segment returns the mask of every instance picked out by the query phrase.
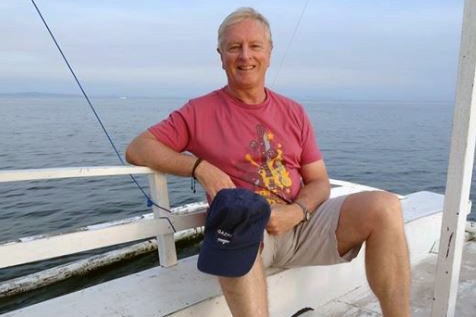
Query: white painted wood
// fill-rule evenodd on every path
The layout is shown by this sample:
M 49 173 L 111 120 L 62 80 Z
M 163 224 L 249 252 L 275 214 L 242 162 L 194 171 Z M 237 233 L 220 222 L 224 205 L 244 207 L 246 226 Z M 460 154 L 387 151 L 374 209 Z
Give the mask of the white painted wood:
M 154 219 L 140 218 L 126 223 L 118 222 L 107 224 L 94 225 L 85 228 L 81 228 L 75 232 L 52 235 L 43 235 L 23 238 L 19 240 L 0 245 L 0 268 L 38 261 L 104 247 L 145 239 L 155 238 L 160 231 L 166 235 L 170 234 L 173 238 L 173 232 L 168 222 L 164 219 Z M 203 226 L 205 219 L 205 208 L 195 213 L 187 214 L 176 216 L 175 227 L 178 231 Z
M 403 211 L 403 215 L 405 222 L 412 221 L 421 217 L 429 216 L 427 215 L 438 212 L 442 212 L 443 206 L 444 196 L 440 194 L 435 193 L 426 191 L 422 191 L 413 193 L 406 196 L 401 201 Z
M 127 246 L 122 248 L 103 253 L 77 261 L 67 263 L 45 270 L 26 275 L 20 276 L 14 279 L 0 282 L 0 298 L 15 295 L 50 285 L 69 278 L 76 275 L 83 274 L 96 270 L 104 266 L 123 261 L 141 254 L 158 250 L 157 239 L 151 239 L 146 241 Z M 193 227 L 195 228 L 180 231 L 174 235 L 175 241 L 180 241 L 203 233 L 203 227 Z M 204 213 L 199 213 L 204 218 Z
M 10 280 L 0 282 L 0 299 L 4 297 L 11 296 L 23 293 L 47 286 L 72 277 L 80 275 L 84 275 L 93 270 L 121 261 L 133 258 L 139 255 L 150 252 L 156 249 L 157 245 L 155 240 L 150 240 L 139 243 L 119 249 L 116 249 L 108 252 L 70 263 L 68 263 L 45 270 L 25 276 L 21 276 Z
M 114 223 L 102 225 L 91 226 L 85 230 L 58 235 L 30 237 L 27 241 L 23 240 L 6 244 L 0 245 L 0 268 L 37 261 L 127 242 L 150 238 L 156 236 L 158 240 L 161 264 L 165 266 L 174 265 L 177 261 L 174 236 L 174 232 L 195 227 L 203 226 L 204 222 L 203 212 L 184 216 L 174 216 L 153 205 L 153 213 L 156 220 L 143 219 L 129 223 Z M 151 188 L 151 199 L 160 206 L 170 209 L 166 177 L 162 174 L 145 167 L 127 166 L 101 166 L 99 167 L 76 167 L 16 170 L 0 171 L 0 182 L 28 181 L 66 178 L 112 176 L 119 175 L 148 174 Z M 175 223 L 172 227 L 169 221 L 163 218 L 168 218 Z
M 53 235 L 48 234 L 26 237 L 0 245 L 0 268 L 44 260 L 76 253 L 154 237 L 161 233 L 165 238 L 158 239 L 161 250 L 159 254 L 163 253 L 162 259 L 169 259 L 161 264 L 169 266 L 176 264 L 176 256 L 173 231 L 167 220 L 153 221 L 154 214 L 147 214 L 142 216 L 125 219 L 79 228 L 72 232 L 65 232 Z M 40 177 L 68 177 L 72 175 L 81 175 L 81 177 L 116 175 L 127 172 L 152 174 L 153 170 L 131 167 L 124 168 L 120 167 L 67 168 L 35 170 L 24 170 L 12 174 L 17 181 L 21 175 L 23 180 L 30 179 L 40 179 Z M 191 228 L 202 228 L 205 222 L 207 202 L 200 202 L 173 208 L 172 218 L 166 211 L 161 211 L 156 207 L 155 214 L 159 214 L 157 219 L 163 215 L 169 217 L 178 233 Z M 353 183 L 333 180 L 335 186 L 330 193 L 332 197 L 343 195 L 374 188 Z M 157 194 L 165 200 L 161 203 L 165 208 L 169 207 L 168 193 L 166 189 L 166 177 L 158 173 L 157 179 L 152 179 L 152 185 L 155 193 L 166 190 L 163 194 Z M 31 172 L 31 178 L 26 177 Z
M 360 190 L 358 191 L 373 190 L 377 190 L 377 188 L 365 185 L 359 184 L 341 180 L 334 179 L 330 179 L 330 182 L 331 186 L 340 186 L 348 188 L 354 188 Z
M 173 230 L 177 230 L 173 224 L 175 221 L 175 217 L 169 212 L 158 207 L 159 206 L 164 208 L 170 210 L 170 205 L 168 193 L 167 181 L 165 175 L 156 173 L 149 176 L 149 180 L 151 196 L 152 201 L 158 205 L 152 205 L 153 214 L 156 219 L 163 218 L 168 218 L 171 224 L 170 228 L 171 232 L 163 232 L 157 235 L 159 259 L 160 265 L 166 267 L 176 265 L 177 261 L 177 255 L 174 237 Z
M 48 259 L 103 247 L 154 237 L 157 233 L 172 234 L 171 227 L 163 221 L 159 224 L 154 218 L 154 213 L 140 216 L 112 221 L 107 223 L 96 224 L 76 229 L 72 232 L 65 232 L 58 234 L 48 234 L 26 237 L 0 245 L 0 268 Z M 199 202 L 172 208 L 173 216 L 172 220 L 175 228 L 178 232 L 174 234 L 175 241 L 193 228 L 193 231 L 202 230 L 205 222 L 207 202 Z M 351 183 L 336 181 L 340 184 L 332 188 L 331 197 L 348 194 L 372 188 Z M 165 177 L 154 181 L 159 187 L 166 185 Z M 438 201 L 430 193 L 419 199 Z M 164 206 L 169 206 L 167 192 L 162 195 L 166 198 Z M 96 175 L 101 168 L 94 168 L 92 174 Z M 164 252 L 169 252 L 170 248 L 163 246 Z M 172 252 L 172 259 L 176 255 Z M 170 216 L 167 212 L 162 214 Z M 59 174 L 64 175 L 61 170 Z
M 459 66 L 457 82 L 456 101 L 454 112 L 453 125 L 444 208 L 444 213 L 441 234 L 434 293 L 434 300 L 432 310 L 432 317 L 443 316 L 454 316 L 458 283 L 461 263 L 466 218 L 469 211 L 469 196 L 474 156 L 474 151 L 476 132 L 475 119 L 475 100 L 476 96 L 475 79 L 476 55 L 476 0 L 465 0 L 462 35 Z
M 157 267 L 138 273 L 117 279 L 67 295 L 5 314 L 4 317 L 57 316 L 79 317 L 92 316 L 98 317 L 127 316 L 131 317 L 164 316 L 172 317 L 197 316 L 230 316 L 230 314 L 215 277 L 199 272 L 196 267 L 197 255 L 178 261 L 178 265 L 169 268 Z M 297 269 L 273 271 L 268 277 L 271 316 L 290 316 L 301 308 L 309 306 L 316 307 L 341 296 L 366 283 L 363 262 L 363 250 L 357 260 L 350 263 L 331 266 L 320 266 Z M 409 216 L 412 221 L 406 225 L 406 232 L 409 237 L 410 253 L 412 262 L 428 253 L 434 241 L 439 235 L 441 213 L 434 214 L 435 208 L 420 210 L 426 206 L 420 202 L 422 195 L 409 195 L 403 207 L 418 211 L 418 217 Z M 442 195 L 432 194 L 436 196 L 426 198 L 441 200 Z M 413 202 L 418 203 L 419 208 L 413 207 Z M 340 316 L 330 314 L 327 316 Z M 437 209 L 443 209 L 441 205 Z
M 75 167 L 55 168 L 35 169 L 13 170 L 6 170 L 0 171 L 0 182 L 26 181 L 33 180 L 39 180 L 84 177 L 110 176 L 117 175 L 140 174 L 151 174 L 155 172 L 147 167 L 131 166 L 100 166 L 98 167 Z
M 155 216 L 157 220 L 164 216 L 168 216 L 177 232 L 193 228 L 199 228 L 203 226 L 205 221 L 207 202 L 201 202 L 173 208 L 173 216 L 157 207 L 153 207 L 154 213 L 132 218 L 113 221 L 108 223 L 98 224 L 76 229 L 75 231 L 53 235 L 47 234 L 23 238 L 0 245 L 0 268 L 23 264 L 52 258 L 143 239 L 151 238 L 159 234 L 159 255 L 163 260 L 161 265 L 170 266 L 176 264 L 176 256 L 173 229 L 165 219 L 152 221 Z M 32 170 L 6 171 L 1 172 L 4 181 L 35 180 L 58 178 L 106 176 L 122 175 L 131 173 L 138 174 L 150 174 L 152 195 L 160 205 L 169 208 L 169 202 L 166 179 L 164 175 L 156 173 L 147 168 L 127 166 L 107 166 L 103 167 L 85 167 Z M 333 186 L 332 197 L 365 190 L 371 190 L 375 188 L 347 182 L 332 180 Z
M 94 230 L 73 232 L 73 233 L 49 236 L 36 240 L 18 242 L 14 242 L 0 246 L 0 268 L 3 268 L 24 263 L 32 262 L 84 251 L 128 242 L 155 237 L 159 231 L 165 232 L 171 229 L 169 225 L 164 219 L 148 219 L 132 223 L 120 225 Z

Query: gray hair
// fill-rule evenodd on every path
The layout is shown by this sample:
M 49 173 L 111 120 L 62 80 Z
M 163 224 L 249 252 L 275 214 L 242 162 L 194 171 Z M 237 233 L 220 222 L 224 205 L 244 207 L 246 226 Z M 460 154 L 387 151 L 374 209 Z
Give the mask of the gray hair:
M 251 19 L 260 22 L 265 28 L 266 34 L 272 48 L 272 37 L 269 22 L 262 14 L 258 12 L 254 9 L 250 7 L 242 7 L 229 14 L 223 21 L 220 26 L 218 30 L 218 49 L 220 49 L 223 43 L 223 35 L 227 27 L 240 22 L 247 19 Z

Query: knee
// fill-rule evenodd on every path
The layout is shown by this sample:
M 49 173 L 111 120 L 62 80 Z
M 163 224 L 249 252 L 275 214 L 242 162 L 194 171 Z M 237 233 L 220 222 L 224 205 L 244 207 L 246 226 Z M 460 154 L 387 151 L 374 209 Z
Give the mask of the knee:
M 372 199 L 371 207 L 369 211 L 371 215 L 371 218 L 375 226 L 383 226 L 387 227 L 388 225 L 397 226 L 403 226 L 403 218 L 401 206 L 399 198 L 395 195 L 391 193 L 383 191 L 376 191 L 372 192 L 371 191 Z

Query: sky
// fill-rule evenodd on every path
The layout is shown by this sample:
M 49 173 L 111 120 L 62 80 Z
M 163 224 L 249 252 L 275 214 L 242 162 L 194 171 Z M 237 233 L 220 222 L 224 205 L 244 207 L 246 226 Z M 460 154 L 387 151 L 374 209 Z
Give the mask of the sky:
M 227 82 L 216 49 L 217 28 L 225 16 L 235 9 L 244 6 L 252 6 L 267 17 L 271 25 L 274 45 L 271 64 L 267 74 L 267 86 L 281 93 L 296 97 L 306 97 L 329 100 L 403 100 L 450 101 L 454 100 L 463 7 L 464 0 L 374 0 L 346 1 L 342 0 L 244 1 L 179 1 L 139 0 L 135 1 L 109 0 L 35 0 L 87 93 L 91 95 L 142 96 L 157 97 L 166 96 L 193 97 L 224 86 Z M 75 94 L 81 93 L 35 10 L 30 0 L 9 0 L 0 2 L 0 93 L 33 92 Z

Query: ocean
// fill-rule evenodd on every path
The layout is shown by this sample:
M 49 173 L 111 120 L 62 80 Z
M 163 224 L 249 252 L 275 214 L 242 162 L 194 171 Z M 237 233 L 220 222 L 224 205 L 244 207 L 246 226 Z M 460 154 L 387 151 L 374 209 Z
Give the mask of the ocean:
M 381 188 L 401 194 L 425 190 L 441 193 L 445 190 L 453 106 L 453 102 L 369 101 L 323 101 L 297 97 L 310 116 L 331 178 L 355 182 Z M 0 170 L 81 166 L 120 165 L 119 161 L 86 102 L 82 97 L 33 95 L 27 96 L 0 96 L 0 136 Z M 0 183 L 0 241 L 8 241 L 21 237 L 50 232 L 62 232 L 72 228 L 139 215 L 150 212 L 141 193 L 126 175 L 108 178 L 77 179 Z M 106 128 L 121 154 L 132 139 L 148 127 L 166 117 L 170 111 L 182 105 L 187 98 L 128 98 L 99 97 L 91 99 Z M 204 200 L 203 191 L 191 192 L 189 178 L 169 177 L 171 205 L 176 206 L 191 202 Z M 0 270 L 0 281 L 37 269 L 37 264 L 34 268 L 16 268 Z M 146 188 L 148 179 L 139 177 L 139 182 Z M 473 180 L 471 197 L 476 193 Z M 149 266 L 152 259 L 143 259 Z

